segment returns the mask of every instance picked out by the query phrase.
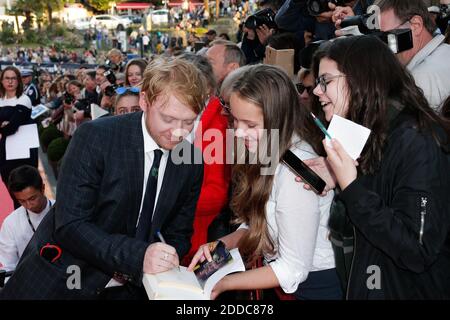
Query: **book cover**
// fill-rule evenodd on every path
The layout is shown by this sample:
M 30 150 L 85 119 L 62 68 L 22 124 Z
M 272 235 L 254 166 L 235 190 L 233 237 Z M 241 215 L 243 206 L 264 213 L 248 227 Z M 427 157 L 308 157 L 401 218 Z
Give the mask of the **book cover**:
M 143 279 L 143 284 L 148 296 L 150 300 L 209 300 L 212 290 L 217 282 L 218 282 L 225 276 L 231 273 L 245 271 L 245 267 L 238 249 L 233 249 L 229 251 L 223 246 L 218 245 L 212 253 L 213 259 L 210 263 L 206 262 L 200 264 L 196 267 L 194 272 L 188 271 L 186 267 L 175 268 L 158 274 L 144 274 Z

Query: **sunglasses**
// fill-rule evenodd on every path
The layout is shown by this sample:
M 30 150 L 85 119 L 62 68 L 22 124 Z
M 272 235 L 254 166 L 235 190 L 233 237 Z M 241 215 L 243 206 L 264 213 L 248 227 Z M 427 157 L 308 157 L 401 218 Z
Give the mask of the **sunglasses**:
M 310 96 L 312 94 L 314 87 L 312 86 L 305 86 L 304 84 L 300 83 L 296 83 L 295 85 L 298 93 L 301 94 L 303 94 L 304 91 L 307 90 L 307 92 Z
M 140 91 L 140 88 L 136 87 L 119 87 L 115 89 L 116 94 L 121 95 L 125 94 L 127 92 L 136 93 L 137 95 Z

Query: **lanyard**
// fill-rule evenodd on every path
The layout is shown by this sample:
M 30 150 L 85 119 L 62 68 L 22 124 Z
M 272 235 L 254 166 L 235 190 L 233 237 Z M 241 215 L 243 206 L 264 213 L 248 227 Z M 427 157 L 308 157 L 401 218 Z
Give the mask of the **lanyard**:
M 28 222 L 34 234 L 35 230 L 36 231 L 31 221 L 29 213 L 27 209 L 25 209 L 27 217 Z M 51 203 L 49 199 L 48 202 L 48 206 L 51 207 Z

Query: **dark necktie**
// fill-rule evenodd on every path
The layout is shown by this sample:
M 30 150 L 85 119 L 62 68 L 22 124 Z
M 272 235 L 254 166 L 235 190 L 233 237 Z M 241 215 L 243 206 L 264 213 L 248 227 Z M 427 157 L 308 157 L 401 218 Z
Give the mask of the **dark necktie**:
M 149 235 L 150 235 L 153 211 L 156 199 L 157 184 L 158 178 L 158 172 L 162 155 L 162 151 L 157 148 L 154 152 L 154 158 L 152 166 L 150 170 L 145 193 L 143 204 L 136 232 L 136 239 L 147 241 L 149 240 Z

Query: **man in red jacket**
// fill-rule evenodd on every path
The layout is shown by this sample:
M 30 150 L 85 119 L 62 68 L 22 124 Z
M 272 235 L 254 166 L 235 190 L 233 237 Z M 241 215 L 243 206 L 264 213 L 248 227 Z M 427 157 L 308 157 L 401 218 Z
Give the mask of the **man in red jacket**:
M 227 116 L 223 114 L 221 101 L 216 95 L 216 91 L 226 76 L 234 70 L 245 64 L 245 56 L 236 44 L 229 41 L 218 40 L 213 42 L 206 55 L 208 60 L 198 56 L 191 56 L 183 55 L 183 57 L 191 61 L 202 71 L 210 85 L 210 98 L 200 118 L 200 125 L 196 128 L 194 143 L 196 147 L 201 148 L 204 159 L 204 175 L 202 187 L 196 210 L 194 221 L 194 233 L 191 239 L 192 244 L 191 249 L 184 261 L 188 264 L 200 245 L 207 242 L 208 227 L 229 201 L 228 193 L 231 175 L 230 166 L 226 164 L 226 130 L 228 126 Z

